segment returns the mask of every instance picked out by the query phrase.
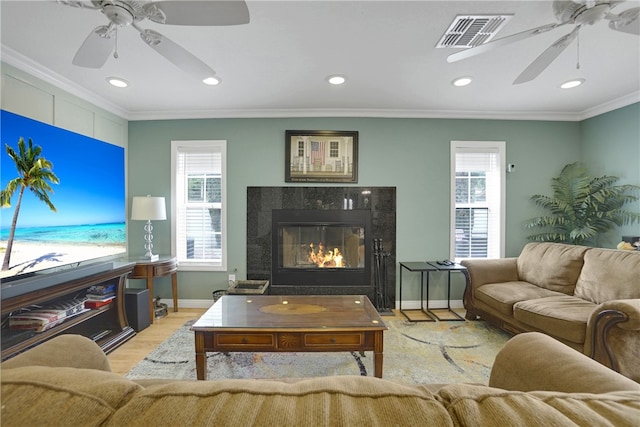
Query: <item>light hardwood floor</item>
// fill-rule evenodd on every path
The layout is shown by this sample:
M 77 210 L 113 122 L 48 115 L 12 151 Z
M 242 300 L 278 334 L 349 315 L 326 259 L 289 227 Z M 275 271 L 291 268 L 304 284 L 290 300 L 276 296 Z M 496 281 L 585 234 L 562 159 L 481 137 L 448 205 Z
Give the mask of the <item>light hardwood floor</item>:
M 173 312 L 170 307 L 168 315 L 163 318 L 155 320 L 153 324 L 140 332 L 134 337 L 108 355 L 112 371 L 119 374 L 126 374 L 134 367 L 148 354 L 171 335 L 186 322 L 190 320 L 199 318 L 207 309 L 181 308 L 179 312 Z

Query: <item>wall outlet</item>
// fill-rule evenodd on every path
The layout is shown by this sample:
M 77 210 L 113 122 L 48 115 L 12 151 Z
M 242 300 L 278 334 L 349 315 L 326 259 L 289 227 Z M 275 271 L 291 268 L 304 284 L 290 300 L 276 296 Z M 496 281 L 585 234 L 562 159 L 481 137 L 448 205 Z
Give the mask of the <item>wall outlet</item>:
M 236 280 L 236 275 L 234 274 L 229 274 L 228 278 L 229 282 L 235 282 Z

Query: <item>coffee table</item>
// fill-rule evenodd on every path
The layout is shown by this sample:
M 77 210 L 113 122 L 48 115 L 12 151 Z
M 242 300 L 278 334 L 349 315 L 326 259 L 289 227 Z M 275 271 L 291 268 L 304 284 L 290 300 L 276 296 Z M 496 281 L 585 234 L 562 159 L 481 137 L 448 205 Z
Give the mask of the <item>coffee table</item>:
M 361 295 L 283 296 L 261 295 L 224 295 L 191 327 L 195 334 L 195 345 L 197 380 L 206 380 L 206 352 L 312 352 L 373 351 L 374 376 L 381 378 L 383 362 L 383 332 L 387 328 L 375 308 L 367 297 Z

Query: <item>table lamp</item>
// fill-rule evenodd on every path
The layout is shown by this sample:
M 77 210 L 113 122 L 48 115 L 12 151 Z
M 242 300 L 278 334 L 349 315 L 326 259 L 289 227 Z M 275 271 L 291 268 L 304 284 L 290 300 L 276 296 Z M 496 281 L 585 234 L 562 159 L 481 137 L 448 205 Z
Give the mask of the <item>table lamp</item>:
M 132 201 L 131 216 L 131 220 L 143 220 L 148 222 L 144 225 L 145 235 L 145 242 L 144 247 L 146 252 L 143 258 L 152 261 L 157 260 L 159 256 L 153 254 L 153 237 L 152 232 L 153 228 L 151 222 L 153 220 L 166 220 L 165 197 L 153 197 L 148 195 L 146 196 L 134 196 Z

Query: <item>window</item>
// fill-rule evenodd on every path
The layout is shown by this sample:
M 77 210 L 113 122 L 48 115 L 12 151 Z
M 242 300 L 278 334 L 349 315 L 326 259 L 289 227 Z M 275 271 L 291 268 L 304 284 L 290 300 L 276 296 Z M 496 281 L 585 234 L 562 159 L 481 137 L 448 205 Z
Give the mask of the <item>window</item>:
M 499 258 L 504 256 L 504 218 L 505 142 L 465 141 L 451 141 L 451 190 L 452 198 L 451 221 L 452 227 L 451 258 L 458 260 L 468 258 Z
M 177 257 L 180 270 L 226 270 L 226 141 L 172 141 L 172 251 Z
M 331 158 L 338 158 L 339 156 L 339 142 L 337 141 L 330 141 L 330 147 L 329 154 Z
M 298 151 L 298 157 L 304 157 L 305 150 L 304 147 L 304 141 L 300 140 L 299 142 L 298 140 L 298 148 L 297 153 Z

